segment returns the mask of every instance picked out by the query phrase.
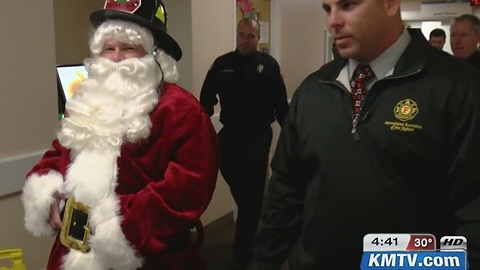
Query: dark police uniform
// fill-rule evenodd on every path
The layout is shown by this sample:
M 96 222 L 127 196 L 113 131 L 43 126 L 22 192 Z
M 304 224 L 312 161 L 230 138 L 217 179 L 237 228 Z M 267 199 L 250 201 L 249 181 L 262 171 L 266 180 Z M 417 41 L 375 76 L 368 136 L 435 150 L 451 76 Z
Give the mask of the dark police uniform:
M 215 60 L 206 77 L 200 95 L 200 101 L 211 117 L 214 112 L 214 107 L 217 103 L 219 98 L 221 108 L 220 119 L 223 127 L 219 133 L 221 149 L 221 159 L 220 170 L 230 189 L 233 197 L 238 207 L 238 215 L 234 246 L 234 261 L 249 261 L 252 256 L 252 246 L 261 212 L 269 153 L 272 137 L 271 125 L 276 119 L 280 126 L 285 117 L 288 107 L 286 89 L 280 71 L 279 65 L 275 59 L 266 53 L 256 52 L 248 56 L 243 56 L 236 50 L 221 56 Z

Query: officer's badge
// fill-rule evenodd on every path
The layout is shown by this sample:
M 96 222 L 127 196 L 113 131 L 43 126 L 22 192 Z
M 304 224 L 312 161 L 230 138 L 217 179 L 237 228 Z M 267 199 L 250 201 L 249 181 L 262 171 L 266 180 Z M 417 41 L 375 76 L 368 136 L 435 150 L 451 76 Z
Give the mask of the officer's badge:
M 260 63 L 257 67 L 258 74 L 259 73 L 260 73 L 264 70 L 264 66 L 261 64 Z
M 401 101 L 397 103 L 397 104 L 394 108 L 394 113 L 396 118 L 402 121 L 406 121 L 411 120 L 417 115 L 419 110 L 418 107 L 417 103 L 410 99 L 405 99 Z

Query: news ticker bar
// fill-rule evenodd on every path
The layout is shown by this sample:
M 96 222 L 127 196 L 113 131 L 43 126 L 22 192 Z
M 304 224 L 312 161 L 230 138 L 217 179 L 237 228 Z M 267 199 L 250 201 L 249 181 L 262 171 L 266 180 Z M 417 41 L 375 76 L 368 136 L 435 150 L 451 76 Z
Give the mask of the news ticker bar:
M 395 251 L 379 252 L 381 251 L 364 252 L 360 266 L 361 270 L 434 270 L 468 270 L 467 256 L 465 250 L 445 250 L 443 251 Z
M 363 252 L 388 251 L 437 251 L 437 242 L 434 234 L 420 234 L 398 233 L 372 233 L 364 236 L 363 243 Z M 463 236 L 443 236 L 440 240 L 440 244 L 439 251 L 448 250 L 467 250 L 467 239 Z
M 463 236 L 443 236 L 440 240 L 438 249 L 435 235 L 426 233 L 422 234 L 415 233 L 372 233 L 364 236 L 363 243 L 363 254 L 361 264 L 361 270 L 434 270 L 468 270 L 467 251 L 467 239 Z

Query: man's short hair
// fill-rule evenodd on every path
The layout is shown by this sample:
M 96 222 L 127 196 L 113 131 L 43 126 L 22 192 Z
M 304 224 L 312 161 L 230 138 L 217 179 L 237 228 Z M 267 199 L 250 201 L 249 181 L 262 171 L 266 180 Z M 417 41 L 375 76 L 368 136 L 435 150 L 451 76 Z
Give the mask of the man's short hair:
M 251 18 L 244 18 L 240 20 L 237 25 L 237 32 L 240 25 L 245 24 L 254 24 L 257 30 L 257 34 L 260 35 L 261 27 L 260 23 L 257 19 Z
M 437 28 L 433 29 L 430 33 L 429 38 L 431 39 L 433 37 L 442 37 L 446 39 L 446 34 L 444 30 L 440 28 Z
M 464 21 L 467 21 L 471 23 L 473 27 L 475 32 L 480 33 L 480 19 L 476 16 L 472 14 L 463 14 L 459 16 L 454 18 L 452 21 L 452 23 Z

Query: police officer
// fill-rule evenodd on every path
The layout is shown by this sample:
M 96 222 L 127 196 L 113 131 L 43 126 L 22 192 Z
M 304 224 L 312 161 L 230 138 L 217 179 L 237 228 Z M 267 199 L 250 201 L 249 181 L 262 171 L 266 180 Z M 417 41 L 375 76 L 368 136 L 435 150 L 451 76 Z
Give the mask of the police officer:
M 285 117 L 288 106 L 286 90 L 277 61 L 268 54 L 257 51 L 260 34 L 260 27 L 259 22 L 253 19 L 244 19 L 239 22 L 237 29 L 237 49 L 221 56 L 215 60 L 206 77 L 200 95 L 200 101 L 211 117 L 219 98 L 221 107 L 220 118 L 223 127 L 219 133 L 221 149 L 221 161 L 220 170 L 230 189 L 238 208 L 238 212 L 231 269 L 245 269 L 250 263 L 252 259 L 252 246 L 261 212 L 269 153 L 272 137 L 271 125 L 276 119 L 280 126 Z

